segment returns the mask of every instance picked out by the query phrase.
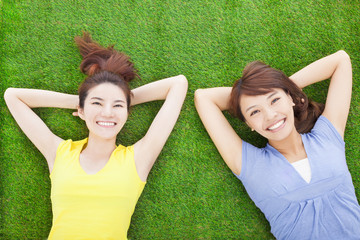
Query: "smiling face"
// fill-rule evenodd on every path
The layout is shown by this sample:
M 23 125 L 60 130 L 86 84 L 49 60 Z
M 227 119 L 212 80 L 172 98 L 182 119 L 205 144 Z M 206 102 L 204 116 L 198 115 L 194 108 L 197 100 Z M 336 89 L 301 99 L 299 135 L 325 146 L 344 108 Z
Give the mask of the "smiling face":
M 261 135 L 269 140 L 269 142 L 274 141 L 280 141 L 286 139 L 294 130 L 296 131 L 294 123 L 294 115 L 293 108 L 294 104 L 291 97 L 281 89 L 274 89 L 267 94 L 254 96 L 244 95 L 241 96 L 240 107 L 243 115 L 248 126 L 253 129 Z
M 79 117 L 85 121 L 89 131 L 89 137 L 98 137 L 107 140 L 116 140 L 116 137 L 126 122 L 128 115 L 126 96 L 122 90 L 116 85 L 109 83 L 102 83 L 90 89 L 84 103 L 84 108 L 79 108 Z

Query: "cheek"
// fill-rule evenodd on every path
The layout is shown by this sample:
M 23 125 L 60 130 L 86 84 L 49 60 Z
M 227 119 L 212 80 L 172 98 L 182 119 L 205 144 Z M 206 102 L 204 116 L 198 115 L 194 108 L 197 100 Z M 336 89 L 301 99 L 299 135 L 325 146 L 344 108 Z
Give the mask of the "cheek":
M 295 107 L 295 105 L 292 98 L 289 96 L 287 98 L 287 104 L 290 105 L 288 106 L 292 108 L 294 105 Z
M 125 109 L 120 111 L 119 111 L 118 115 L 121 119 L 125 119 L 125 121 L 128 117 L 128 113 L 127 109 Z
M 255 116 L 257 117 L 252 117 L 248 120 L 246 120 L 246 124 L 251 128 L 253 129 L 257 129 L 261 128 L 262 122 L 260 116 Z
M 287 109 L 287 111 L 293 113 L 294 108 L 293 107 L 292 102 L 290 102 L 285 106 L 282 107 L 285 109 Z
M 126 113 L 124 113 L 122 119 L 123 117 L 124 121 L 127 121 L 128 117 L 128 114 Z
M 92 105 L 85 105 L 82 111 L 82 116 L 85 118 L 89 116 L 94 115 L 94 114 L 96 110 Z

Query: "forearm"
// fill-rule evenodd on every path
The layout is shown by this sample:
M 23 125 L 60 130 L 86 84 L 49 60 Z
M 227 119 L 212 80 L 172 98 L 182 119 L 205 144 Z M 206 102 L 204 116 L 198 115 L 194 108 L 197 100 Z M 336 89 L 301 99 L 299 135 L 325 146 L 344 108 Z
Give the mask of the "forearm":
M 164 79 L 149 83 L 132 90 L 133 96 L 131 102 L 132 106 L 143 103 L 158 100 L 165 100 L 167 97 L 169 92 L 177 92 L 181 95 L 186 95 L 187 86 L 187 82 L 185 77 L 181 75 L 177 76 Z
M 331 78 L 339 68 L 341 64 L 348 61 L 351 67 L 348 55 L 343 51 L 339 51 L 335 53 L 318 60 L 314 62 L 289 77 L 293 81 L 301 88 L 303 88 L 317 82 L 327 79 Z
M 32 89 L 10 88 L 5 91 L 5 97 L 8 102 L 19 100 L 31 108 L 49 107 L 62 108 L 72 109 L 76 109 L 78 105 L 79 99 L 77 95 L 66 94 L 62 93 L 44 90 Z
M 219 88 L 199 89 L 195 91 L 195 105 L 200 118 L 213 142 L 226 163 L 235 174 L 239 175 L 241 170 L 241 165 L 242 141 L 241 139 L 234 130 L 222 112 L 229 109 L 229 103 L 232 87 L 217 87 Z

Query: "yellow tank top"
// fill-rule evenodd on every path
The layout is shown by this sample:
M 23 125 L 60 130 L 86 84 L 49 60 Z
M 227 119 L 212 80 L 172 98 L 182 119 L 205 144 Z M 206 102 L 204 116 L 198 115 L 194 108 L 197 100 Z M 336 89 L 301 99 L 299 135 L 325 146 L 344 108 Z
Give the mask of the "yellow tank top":
M 127 231 L 130 224 L 130 220 L 135 208 L 138 199 L 145 185 L 138 175 L 135 167 L 133 146 L 126 147 L 119 145 L 113 152 L 105 167 L 95 174 L 91 175 L 87 174 L 81 167 L 79 160 L 80 153 L 87 142 L 87 139 L 79 141 L 74 141 L 70 140 L 64 141 L 58 147 L 55 161 L 53 169 L 50 175 L 51 181 L 51 196 L 53 216 L 53 221 L 49 239 L 70 239 L 74 240 L 79 239 L 127 239 Z

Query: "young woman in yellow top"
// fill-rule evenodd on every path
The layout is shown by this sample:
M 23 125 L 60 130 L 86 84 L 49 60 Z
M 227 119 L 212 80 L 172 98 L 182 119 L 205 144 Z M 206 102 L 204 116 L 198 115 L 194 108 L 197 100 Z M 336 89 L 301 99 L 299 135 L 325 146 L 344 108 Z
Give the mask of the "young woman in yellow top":
M 11 113 L 20 127 L 26 135 L 45 157 L 49 167 L 52 186 L 51 196 L 53 211 L 53 225 L 48 239 L 126 239 L 131 216 L 152 167 L 177 121 L 187 90 L 187 79 L 181 75 L 150 83 L 130 91 L 127 83 L 137 76 L 135 69 L 127 56 L 118 52 L 112 47 L 105 48 L 92 41 L 90 35 L 85 32 L 83 37 L 76 37 L 75 40 L 83 57 L 80 69 L 88 76 L 79 87 L 79 96 L 43 90 L 10 88 L 6 90 L 4 97 Z M 52 107 L 74 109 L 79 109 L 75 114 L 85 121 L 89 131 L 88 138 L 80 141 L 64 140 L 54 134 L 31 109 L 39 107 Z M 165 100 L 163 104 L 144 137 L 130 147 L 116 146 L 116 137 L 127 120 L 130 106 L 156 100 Z

